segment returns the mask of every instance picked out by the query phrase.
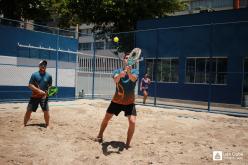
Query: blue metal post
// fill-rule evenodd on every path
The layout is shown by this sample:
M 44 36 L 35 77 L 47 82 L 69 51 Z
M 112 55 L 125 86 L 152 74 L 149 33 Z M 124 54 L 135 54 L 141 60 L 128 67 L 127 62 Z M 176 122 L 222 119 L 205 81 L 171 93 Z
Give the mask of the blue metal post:
M 245 101 L 244 90 L 245 76 L 245 59 L 247 58 L 243 57 L 242 60 L 242 80 L 241 87 L 242 91 L 241 100 L 241 106 L 244 106 L 245 108 Z
M 209 68 L 210 70 L 209 81 L 208 96 L 208 112 L 212 111 L 211 110 L 211 106 L 212 90 L 212 86 L 213 74 L 212 70 L 213 66 L 213 57 L 212 59 L 213 55 L 213 36 L 214 24 L 211 24 L 210 29 L 210 57 L 209 64 L 210 64 Z
M 156 46 L 157 44 L 156 49 L 156 55 L 154 68 L 154 72 L 153 72 L 155 80 L 154 89 L 154 106 L 156 106 L 157 102 L 157 68 L 158 56 L 159 50 L 158 52 L 159 46 L 159 31 L 157 28 L 156 33 L 156 44 L 157 42 Z
M 96 56 L 95 58 L 96 54 L 96 50 L 95 41 L 95 36 L 93 33 L 93 67 L 92 65 L 93 69 L 93 73 L 92 84 L 92 99 L 94 99 L 94 95 L 95 81 L 95 62 Z
M 58 66 L 59 52 L 58 53 L 59 47 L 59 28 L 56 30 L 58 30 L 57 33 L 57 39 L 56 54 L 56 74 L 55 85 L 57 88 L 58 84 Z M 58 96 L 56 94 L 56 102 L 58 100 Z

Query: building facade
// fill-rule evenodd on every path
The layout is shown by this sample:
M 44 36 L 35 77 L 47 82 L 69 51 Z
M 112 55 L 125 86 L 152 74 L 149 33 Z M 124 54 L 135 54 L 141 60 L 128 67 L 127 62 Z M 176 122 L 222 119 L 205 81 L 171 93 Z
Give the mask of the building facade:
M 164 98 L 188 100 L 203 101 L 210 101 L 219 103 L 242 104 L 245 97 L 248 93 L 247 89 L 248 85 L 247 67 L 248 59 L 248 9 L 220 11 L 216 12 L 168 17 L 163 19 L 139 21 L 137 25 L 138 29 L 136 36 L 136 43 L 138 47 L 142 48 L 145 61 L 140 63 L 140 70 L 141 74 L 148 73 L 152 80 L 152 84 L 149 90 L 150 95 Z
M 172 15 L 181 15 L 198 13 L 203 12 L 210 12 L 223 10 L 227 10 L 243 8 L 247 8 L 248 6 L 248 0 L 183 0 L 183 1 L 187 6 L 185 10 L 183 11 L 176 12 Z

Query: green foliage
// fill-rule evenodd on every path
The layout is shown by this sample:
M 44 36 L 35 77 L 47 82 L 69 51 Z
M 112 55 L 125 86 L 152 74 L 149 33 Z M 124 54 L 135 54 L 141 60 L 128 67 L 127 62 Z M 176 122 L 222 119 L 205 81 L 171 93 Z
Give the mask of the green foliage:
M 67 20 L 63 22 L 63 26 L 66 26 L 66 23 L 73 24 L 79 24 L 83 23 L 90 24 L 94 24 L 93 32 L 95 32 L 97 39 L 101 38 L 102 39 L 111 40 L 115 37 L 113 33 L 123 32 L 136 30 L 136 25 L 138 20 L 150 19 L 159 18 L 167 16 L 167 14 L 184 9 L 185 4 L 178 0 L 65 0 L 65 9 L 68 13 L 65 12 L 64 16 Z M 119 45 L 119 50 L 125 52 L 133 48 L 134 40 L 134 34 L 119 34 L 120 41 Z M 110 36 L 106 36 L 106 34 L 113 34 Z
M 49 0 L 1 0 L 0 3 L 0 14 L 1 14 L 6 18 L 15 19 L 19 20 L 24 19 L 40 20 L 42 19 L 45 21 L 50 19 L 49 5 L 50 7 L 51 5 L 51 1 Z
M 172 13 L 178 10 L 182 10 L 186 5 L 179 0 L 0 0 L 0 14 L 4 14 L 4 17 L 19 20 L 24 19 L 33 20 L 37 23 L 41 23 L 54 22 L 53 26 L 66 27 L 73 25 L 85 23 L 88 24 L 95 24 L 93 30 L 98 38 L 103 38 L 108 40 L 115 36 L 113 33 L 136 30 L 136 24 L 138 20 L 159 18 L 167 16 L 167 14 Z M 134 37 L 133 33 L 128 35 L 119 36 L 120 40 L 119 46 L 123 52 L 131 48 L 134 42 Z M 113 35 L 105 37 L 109 34 Z
M 138 20 L 165 17 L 168 13 L 172 13 L 178 10 L 182 10 L 185 6 L 181 1 L 177 0 L 79 0 L 66 0 L 66 4 L 65 7 L 75 16 L 77 16 L 78 22 L 91 23 L 95 24 L 94 31 L 109 31 L 114 32 L 127 31 L 131 31 L 136 29 L 136 24 Z
M 93 23 L 95 26 L 93 30 L 96 32 L 110 32 L 131 31 L 136 29 L 136 24 L 138 20 L 165 17 L 168 13 L 172 13 L 178 10 L 182 10 L 185 5 L 179 0 L 0 0 L 0 14 L 3 14 L 5 18 L 18 19 L 16 20 L 25 19 L 34 20 L 39 22 L 43 22 L 50 21 L 59 22 L 59 27 L 69 27 L 70 25 L 74 25 L 84 23 Z

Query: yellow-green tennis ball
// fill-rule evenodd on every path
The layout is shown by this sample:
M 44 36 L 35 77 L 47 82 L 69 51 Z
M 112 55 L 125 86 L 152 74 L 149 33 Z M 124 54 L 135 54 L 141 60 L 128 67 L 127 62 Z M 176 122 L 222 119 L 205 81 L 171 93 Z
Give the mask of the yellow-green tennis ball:
M 114 37 L 114 42 L 117 42 L 115 43 L 119 42 L 119 38 L 118 37 Z

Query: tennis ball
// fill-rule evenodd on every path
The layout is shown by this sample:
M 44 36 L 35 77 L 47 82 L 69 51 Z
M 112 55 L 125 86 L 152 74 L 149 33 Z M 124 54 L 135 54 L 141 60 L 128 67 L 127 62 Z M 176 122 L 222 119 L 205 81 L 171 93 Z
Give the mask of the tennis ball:
M 115 43 L 119 42 L 119 38 L 118 37 L 114 37 L 114 42 L 117 42 Z

